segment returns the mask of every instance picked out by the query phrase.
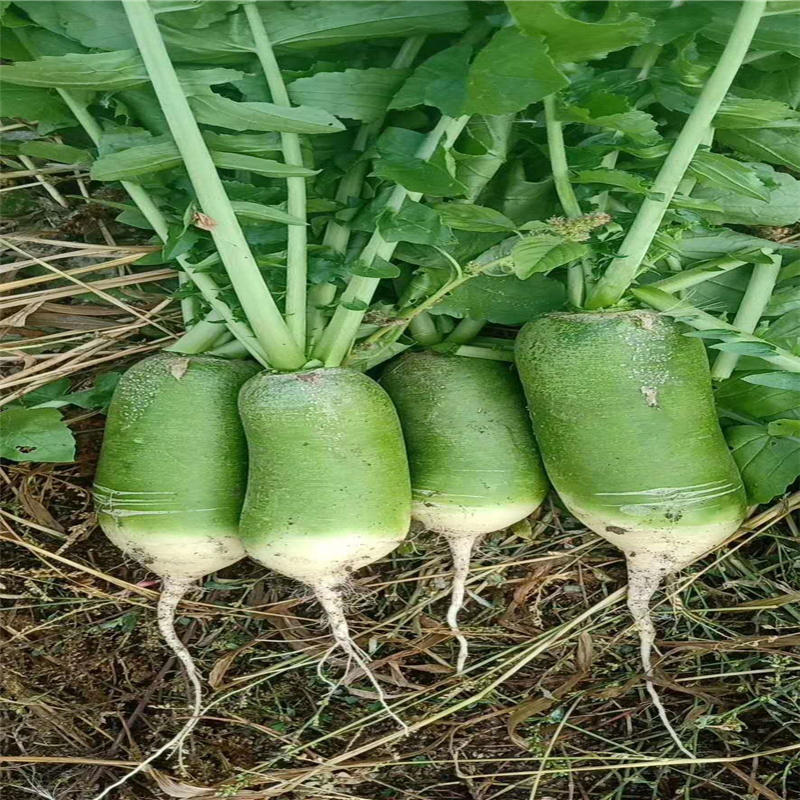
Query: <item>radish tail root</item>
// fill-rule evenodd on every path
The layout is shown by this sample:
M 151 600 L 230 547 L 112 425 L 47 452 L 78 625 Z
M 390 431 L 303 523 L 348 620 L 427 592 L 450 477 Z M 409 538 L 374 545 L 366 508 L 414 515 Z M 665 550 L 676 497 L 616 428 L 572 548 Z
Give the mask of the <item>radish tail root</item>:
M 450 605 L 446 617 L 447 623 L 454 634 L 459 647 L 456 665 L 456 674 L 459 675 L 463 673 L 469 650 L 468 642 L 466 638 L 461 632 L 458 625 L 458 614 L 463 606 L 466 586 L 473 547 L 478 537 L 469 534 L 467 535 L 447 535 L 453 566 L 453 573 Z
M 662 566 L 655 564 L 637 565 L 634 559 L 628 557 L 628 576 L 629 580 L 627 605 L 636 625 L 639 636 L 641 661 L 644 669 L 646 687 L 663 725 L 681 752 L 691 759 L 697 758 L 683 744 L 668 719 L 667 714 L 652 679 L 652 650 L 657 636 L 650 612 L 650 604 L 653 596 L 667 572 L 671 571 L 671 565 L 666 564 Z
M 313 585 L 315 594 L 326 615 L 331 628 L 331 632 L 337 644 L 361 669 L 374 688 L 379 702 L 389 716 L 396 721 L 404 731 L 408 732 L 408 727 L 392 710 L 389 706 L 382 688 L 369 667 L 369 658 L 352 639 L 344 612 L 344 606 L 339 582 L 329 581 L 322 581 Z
M 150 765 L 164 753 L 171 752 L 176 748 L 180 748 L 183 742 L 199 721 L 201 711 L 202 689 L 193 659 L 185 646 L 178 637 L 174 627 L 174 616 L 178 604 L 192 585 L 193 580 L 164 578 L 157 608 L 158 627 L 164 639 L 183 666 L 192 688 L 193 694 L 192 716 L 176 735 L 133 769 L 92 799 L 99 800 L 105 797 L 114 789 L 122 785 L 135 775 L 149 770 Z M 182 751 L 179 749 L 179 768 L 183 771 Z

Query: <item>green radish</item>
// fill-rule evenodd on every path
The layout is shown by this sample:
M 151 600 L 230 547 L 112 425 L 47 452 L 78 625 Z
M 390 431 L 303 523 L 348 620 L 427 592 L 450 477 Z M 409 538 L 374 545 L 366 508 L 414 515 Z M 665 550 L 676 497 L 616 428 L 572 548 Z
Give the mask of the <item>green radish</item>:
M 629 574 L 628 605 L 640 631 L 642 660 L 647 678 L 652 674 L 651 655 L 655 632 L 649 613 L 650 599 L 665 576 L 685 566 L 730 536 L 741 524 L 747 509 L 742 481 L 721 432 L 714 407 L 708 362 L 700 339 L 686 337 L 681 326 L 651 311 L 551 314 L 526 324 L 517 338 L 516 357 L 548 476 L 570 512 L 625 553 Z M 651 682 L 647 684 L 662 718 L 673 735 Z
M 548 485 L 526 413 L 524 395 L 512 366 L 498 361 L 442 355 L 428 351 L 403 355 L 388 366 L 380 380 L 398 410 L 408 451 L 413 493 L 412 515 L 429 529 L 446 536 L 452 555 L 454 571 L 451 601 L 447 616 L 448 624 L 458 634 L 460 647 L 456 671 L 462 672 L 467 654 L 467 642 L 458 632 L 457 616 L 463 602 L 472 549 L 481 536 L 517 523 L 538 508 L 547 493 Z
M 410 525 L 411 494 L 406 456 L 398 416 L 387 394 L 366 375 L 346 368 L 327 368 L 287 374 L 260 373 L 242 387 L 238 405 L 249 447 L 250 464 L 248 484 L 240 525 L 240 535 L 248 555 L 261 564 L 310 586 L 327 614 L 335 641 L 364 669 L 364 658 L 351 638 L 343 611 L 341 590 L 351 573 L 385 556 L 403 542 Z
M 246 444 L 236 406 L 239 389 L 259 368 L 253 362 L 229 361 L 207 356 L 184 356 L 164 352 L 136 363 L 124 375 L 116 388 L 108 413 L 104 439 L 96 474 L 94 490 L 99 524 L 110 540 L 164 580 L 157 613 L 160 632 L 184 667 L 194 690 L 194 715 L 169 746 L 177 745 L 191 730 L 200 714 L 201 689 L 193 660 L 173 629 L 176 606 L 195 580 L 242 559 L 245 553 L 238 539 L 238 519 L 245 492 L 247 460 Z

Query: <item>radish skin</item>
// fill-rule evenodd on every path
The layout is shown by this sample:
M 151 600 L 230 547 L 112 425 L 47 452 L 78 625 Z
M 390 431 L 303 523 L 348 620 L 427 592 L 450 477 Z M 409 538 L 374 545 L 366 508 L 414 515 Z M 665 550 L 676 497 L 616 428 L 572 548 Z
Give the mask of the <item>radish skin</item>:
M 398 417 L 387 394 L 369 377 L 347 368 L 328 368 L 288 374 L 259 374 L 243 385 L 238 402 L 249 448 L 250 464 L 248 484 L 240 525 L 240 536 L 248 555 L 262 565 L 311 586 L 328 617 L 336 642 L 364 669 L 374 685 L 378 686 L 350 635 L 342 609 L 341 591 L 352 572 L 387 555 L 403 541 L 409 529 L 411 498 L 407 461 Z
M 653 686 L 650 656 L 655 635 L 649 611 L 651 597 L 666 575 L 680 569 L 727 539 L 739 526 L 746 515 L 745 495 L 739 473 L 722 435 L 715 413 L 708 362 L 700 340 L 684 336 L 681 326 L 651 311 L 552 314 L 526 324 L 517 339 L 516 355 L 537 438 L 550 480 L 571 513 L 625 553 L 629 573 L 628 606 L 639 630 L 647 686 L 661 716 L 680 748 L 687 752 L 670 727 Z
M 472 549 L 482 536 L 517 523 L 537 509 L 547 494 L 548 484 L 525 409 L 524 395 L 512 367 L 501 362 L 438 354 L 428 351 L 405 354 L 387 366 L 381 380 L 398 410 L 408 451 L 413 493 L 412 516 L 431 530 L 446 536 L 453 560 L 452 595 L 446 620 L 460 642 L 456 672 L 462 673 L 468 652 L 466 640 L 459 631 L 457 617 L 463 603 Z
M 246 486 L 246 443 L 235 405 L 240 386 L 259 369 L 253 362 L 230 361 L 204 356 L 184 356 L 165 352 L 136 363 L 125 373 L 115 391 L 108 413 L 105 435 L 96 474 L 94 493 L 99 524 L 111 541 L 164 580 L 157 611 L 160 632 L 184 668 L 193 689 L 193 715 L 181 731 L 146 763 L 167 749 L 177 748 L 197 723 L 201 700 L 201 687 L 192 658 L 173 629 L 176 605 L 197 579 L 238 561 L 245 553 L 238 539 L 238 518 Z

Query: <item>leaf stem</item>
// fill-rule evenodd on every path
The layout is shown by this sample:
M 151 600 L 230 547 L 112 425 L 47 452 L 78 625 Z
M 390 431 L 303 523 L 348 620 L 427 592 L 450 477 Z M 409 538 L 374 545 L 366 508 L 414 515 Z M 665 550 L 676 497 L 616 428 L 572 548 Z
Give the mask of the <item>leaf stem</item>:
M 213 222 L 210 233 L 255 336 L 266 354 L 271 367 L 282 370 L 295 370 L 303 366 L 305 358 L 284 321 L 254 259 L 177 77 L 163 41 L 149 3 L 136 0 L 123 0 L 123 5 L 147 71 L 174 140 L 180 152 L 202 210 Z
M 696 285 L 724 273 L 751 262 L 734 257 L 724 256 L 701 263 L 693 268 L 677 272 L 673 275 L 648 285 L 667 292 L 675 293 Z
M 545 116 L 549 157 L 555 188 L 561 205 L 568 218 L 580 217 L 582 213 L 569 178 L 569 170 L 564 142 L 562 126 L 556 115 L 556 95 L 549 95 L 543 99 Z M 581 307 L 584 294 L 584 272 L 582 264 L 574 264 L 567 269 L 567 292 L 569 301 L 576 309 Z
M 780 270 L 781 262 L 781 256 L 773 255 L 770 264 L 755 264 L 745 293 L 733 322 L 733 326 L 742 331 L 749 334 L 753 333 L 769 302 Z M 723 352 L 718 353 L 711 370 L 712 378 L 722 380 L 729 378 L 734 370 L 739 359 L 739 355 L 734 352 Z
M 442 336 L 437 328 L 431 315 L 426 312 L 422 312 L 414 317 L 409 323 L 408 328 L 415 341 L 422 346 L 427 347 L 441 342 Z
M 590 294 L 585 307 L 595 309 L 614 305 L 618 302 L 635 278 L 676 190 L 722 102 L 747 52 L 765 6 L 766 0 L 744 0 L 730 37 L 718 62 L 666 159 L 654 182 L 651 195 L 645 198 L 614 260 Z
M 307 225 L 288 225 L 287 258 L 287 281 L 284 319 L 299 348 L 305 349 L 306 340 L 307 244 Z M 253 37 L 257 55 L 269 88 L 273 103 L 279 106 L 292 107 L 270 40 L 255 2 L 245 2 L 244 9 Z M 306 179 L 302 177 L 288 177 L 286 181 L 287 187 L 287 213 L 306 222 L 307 214 Z M 280 134 L 285 164 L 304 166 L 299 134 L 284 132 Z
M 194 272 L 191 263 L 186 256 L 180 255 L 175 259 L 186 274 L 198 288 L 215 313 L 224 319 L 229 330 L 254 358 L 265 366 L 268 364 L 266 354 L 247 323 L 235 319 L 232 311 L 223 301 L 219 300 L 220 290 L 215 281 L 207 274 Z M 154 230 L 161 241 L 166 242 L 169 234 L 167 223 L 162 213 L 148 192 L 141 185 L 128 181 L 121 181 L 123 188 Z M 57 89 L 59 94 L 95 145 L 99 145 L 102 134 L 102 129 L 83 103 L 69 90 Z M 183 337 L 166 349 L 176 352 L 185 352 L 184 345 L 195 347 L 196 337 L 207 334 L 219 335 L 219 326 L 211 321 L 200 321 Z M 187 345 L 186 338 L 192 335 Z
M 480 332 L 486 324 L 487 319 L 480 319 L 462 318 L 452 332 L 446 337 L 445 342 L 449 343 L 462 345 L 472 341 Z
M 354 275 L 343 293 L 338 307 L 323 334 L 314 354 L 328 366 L 337 366 L 341 364 L 354 341 L 365 312 L 381 279 Z M 432 156 L 442 138 L 453 140 L 467 123 L 469 117 L 463 116 L 457 119 L 443 116 L 422 144 L 415 155 L 418 159 L 427 160 Z M 376 229 L 360 255 L 360 262 L 370 266 L 376 257 L 386 260 L 390 259 L 396 247 L 397 242 L 387 242 Z M 408 191 L 404 186 L 396 185 L 387 202 L 386 208 L 396 211 L 400 209 L 407 198 L 417 202 L 423 193 Z
M 793 372 L 800 372 L 800 356 L 752 334 L 743 332 L 733 325 L 724 322 L 668 293 L 650 286 L 645 286 L 631 290 L 631 294 L 641 301 L 665 314 L 702 331 L 723 331 L 737 335 L 733 341 L 761 344 L 770 349 L 771 353 L 759 354 L 758 358 L 773 364 L 779 368 Z
M 321 283 L 310 288 L 308 299 L 308 330 L 309 348 L 313 350 L 324 330 L 325 324 L 324 308 L 331 305 L 336 299 L 336 286 L 331 283 Z M 341 179 L 335 197 L 336 202 L 346 205 L 352 198 L 360 198 L 364 181 L 369 165 L 367 160 L 360 158 L 350 168 Z M 340 224 L 337 220 L 331 218 L 326 227 L 322 244 L 341 254 L 346 252 L 351 232 L 349 226 Z M 411 66 L 425 40 L 424 35 L 406 38 L 391 65 L 391 69 L 405 69 Z M 363 153 L 371 139 L 379 132 L 386 117 L 381 118 L 360 127 L 353 143 L 353 151 Z

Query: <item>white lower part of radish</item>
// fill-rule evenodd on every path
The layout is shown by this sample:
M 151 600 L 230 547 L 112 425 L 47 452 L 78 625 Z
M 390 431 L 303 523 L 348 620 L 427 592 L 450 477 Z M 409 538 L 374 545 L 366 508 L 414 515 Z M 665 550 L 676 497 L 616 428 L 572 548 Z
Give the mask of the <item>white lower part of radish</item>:
M 343 614 L 340 589 L 352 572 L 374 562 L 391 552 L 406 537 L 410 524 L 411 495 L 406 456 L 399 421 L 388 396 L 372 379 L 350 369 L 332 368 L 289 374 L 260 374 L 246 383 L 240 394 L 239 407 L 248 441 L 250 460 L 248 486 L 240 523 L 240 535 L 248 554 L 263 565 L 312 586 L 329 617 L 336 642 L 363 668 L 374 683 L 365 658 L 351 640 Z
M 570 512 L 625 553 L 629 573 L 628 604 L 640 635 L 642 662 L 649 692 L 666 727 L 680 748 L 687 753 L 668 721 L 652 682 L 651 650 L 656 637 L 649 611 L 651 597 L 667 574 L 683 568 L 734 533 L 746 514 L 745 494 L 736 466 L 722 436 L 714 407 L 708 363 L 701 341 L 685 336 L 681 326 L 650 311 L 548 315 L 526 325 L 517 338 L 516 357 L 548 475 Z
M 525 518 L 538 508 L 547 493 L 548 485 L 526 413 L 523 392 L 510 365 L 480 359 L 446 356 L 426 351 L 404 355 L 389 364 L 380 380 L 398 409 L 408 451 L 413 493 L 412 515 L 429 529 L 446 537 L 453 559 L 452 593 L 446 619 L 458 642 L 457 671 L 462 673 L 468 653 L 467 641 L 458 627 L 458 613 L 464 601 L 471 554 L 477 539 L 486 534 L 501 530 Z

